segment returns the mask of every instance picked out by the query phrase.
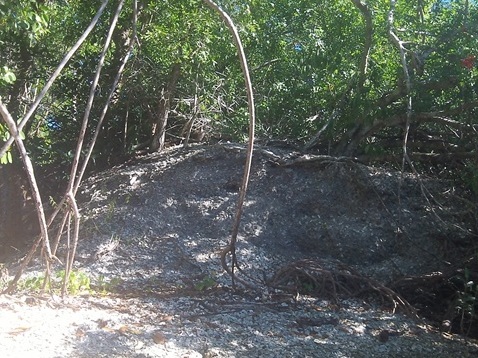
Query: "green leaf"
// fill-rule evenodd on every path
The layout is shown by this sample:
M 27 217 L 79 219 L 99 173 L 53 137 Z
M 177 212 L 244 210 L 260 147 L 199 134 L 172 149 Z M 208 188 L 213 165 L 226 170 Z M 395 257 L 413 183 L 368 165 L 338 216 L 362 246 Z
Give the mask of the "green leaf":
M 12 156 L 10 151 L 7 151 L 0 159 L 0 164 L 4 164 L 4 165 L 13 163 L 12 162 Z
M 15 74 L 6 66 L 5 66 L 2 68 L 0 80 L 1 82 L 5 82 L 7 84 L 13 84 L 11 83 L 15 82 L 16 78 Z

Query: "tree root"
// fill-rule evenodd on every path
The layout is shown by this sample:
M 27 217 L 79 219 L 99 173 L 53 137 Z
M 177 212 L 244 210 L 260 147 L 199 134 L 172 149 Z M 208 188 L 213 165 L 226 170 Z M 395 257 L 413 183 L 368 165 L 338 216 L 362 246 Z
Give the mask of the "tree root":
M 235 252 L 235 245 L 228 244 L 221 252 L 220 257 L 222 268 L 231 276 L 233 284 L 233 288 L 235 288 L 235 284 L 236 282 L 247 288 L 251 289 L 256 291 L 261 289 L 258 286 L 239 277 L 237 275 L 235 271 L 236 267 L 239 272 L 243 272 L 238 264 L 237 259 Z M 227 264 L 227 257 L 229 254 L 231 255 L 232 263 L 231 268 Z
M 337 268 L 331 269 L 326 268 L 319 260 L 304 259 L 292 263 L 284 267 L 280 268 L 268 282 L 268 286 L 290 292 L 307 294 L 331 300 L 338 304 L 340 297 L 358 297 L 373 293 L 378 295 L 382 301 L 387 301 L 392 304 L 394 313 L 398 307 L 408 315 L 416 317 L 417 315 L 414 308 L 399 294 L 375 280 L 364 276 L 341 264 L 337 265 Z

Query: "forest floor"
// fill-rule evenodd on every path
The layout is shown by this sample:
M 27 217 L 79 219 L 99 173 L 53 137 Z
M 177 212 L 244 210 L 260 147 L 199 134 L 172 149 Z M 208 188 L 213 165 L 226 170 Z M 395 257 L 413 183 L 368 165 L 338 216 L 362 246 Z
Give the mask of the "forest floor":
M 54 291 L 48 294 L 32 293 L 43 272 L 38 261 L 25 273 L 18 294 L 0 296 L 0 350 L 2 357 L 382 357 L 472 357 L 478 355 L 478 341 L 440 330 L 441 323 L 449 321 L 452 327 L 469 324 L 453 302 L 441 303 L 436 292 L 403 289 L 403 277 L 419 277 L 422 281 L 452 272 L 458 281 L 467 279 L 464 260 L 474 238 L 472 223 L 461 192 L 446 181 L 362 165 L 349 159 L 301 154 L 285 148 L 258 146 L 255 152 L 250 183 L 239 232 L 237 257 L 240 268 L 236 275 L 252 286 L 232 288 L 231 277 L 221 268 L 220 253 L 229 240 L 245 159 L 245 146 L 232 144 L 195 145 L 187 149 L 171 148 L 159 154 L 147 155 L 93 176 L 86 181 L 80 196 L 83 225 L 70 289 L 78 292 L 63 299 Z M 407 306 L 390 288 L 406 293 L 414 307 Z M 18 262 L 8 262 L 10 275 L 18 268 Z M 448 297 L 460 303 L 458 293 Z

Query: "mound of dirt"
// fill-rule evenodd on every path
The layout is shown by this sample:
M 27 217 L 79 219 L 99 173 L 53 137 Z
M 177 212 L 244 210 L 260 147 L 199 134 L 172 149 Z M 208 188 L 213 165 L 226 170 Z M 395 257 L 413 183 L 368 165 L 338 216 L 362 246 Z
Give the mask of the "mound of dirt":
M 272 256 L 283 256 L 293 260 L 307 258 L 336 259 L 386 283 L 406 275 L 417 275 L 444 270 L 454 258 L 464 254 L 463 250 L 473 240 L 471 224 L 453 212 L 462 212 L 462 203 L 457 194 L 449 189 L 449 183 L 366 166 L 349 160 L 324 156 L 306 156 L 283 149 L 258 147 L 255 152 L 250 183 L 240 229 L 240 241 L 245 241 L 265 250 Z M 232 145 L 195 146 L 187 150 L 173 149 L 161 154 L 151 155 L 95 176 L 89 180 L 82 194 L 83 210 L 89 228 L 110 237 L 116 235 L 122 238 L 189 237 L 193 242 L 205 237 L 217 238 L 217 246 L 209 248 L 212 253 L 227 243 L 234 213 L 245 160 L 245 146 Z

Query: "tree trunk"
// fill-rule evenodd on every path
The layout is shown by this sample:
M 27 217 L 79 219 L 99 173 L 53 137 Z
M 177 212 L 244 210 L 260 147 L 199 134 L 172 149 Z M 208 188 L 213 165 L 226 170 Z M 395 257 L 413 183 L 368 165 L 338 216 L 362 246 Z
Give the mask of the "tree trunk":
M 174 95 L 179 77 L 180 73 L 180 63 L 176 63 L 172 66 L 169 81 L 166 88 L 162 90 L 161 97 L 158 104 L 158 108 L 156 112 L 156 117 L 153 122 L 153 133 L 151 142 L 150 147 L 151 152 L 161 151 L 164 147 L 165 141 L 165 136 L 167 123 L 170 109 L 170 103 Z

